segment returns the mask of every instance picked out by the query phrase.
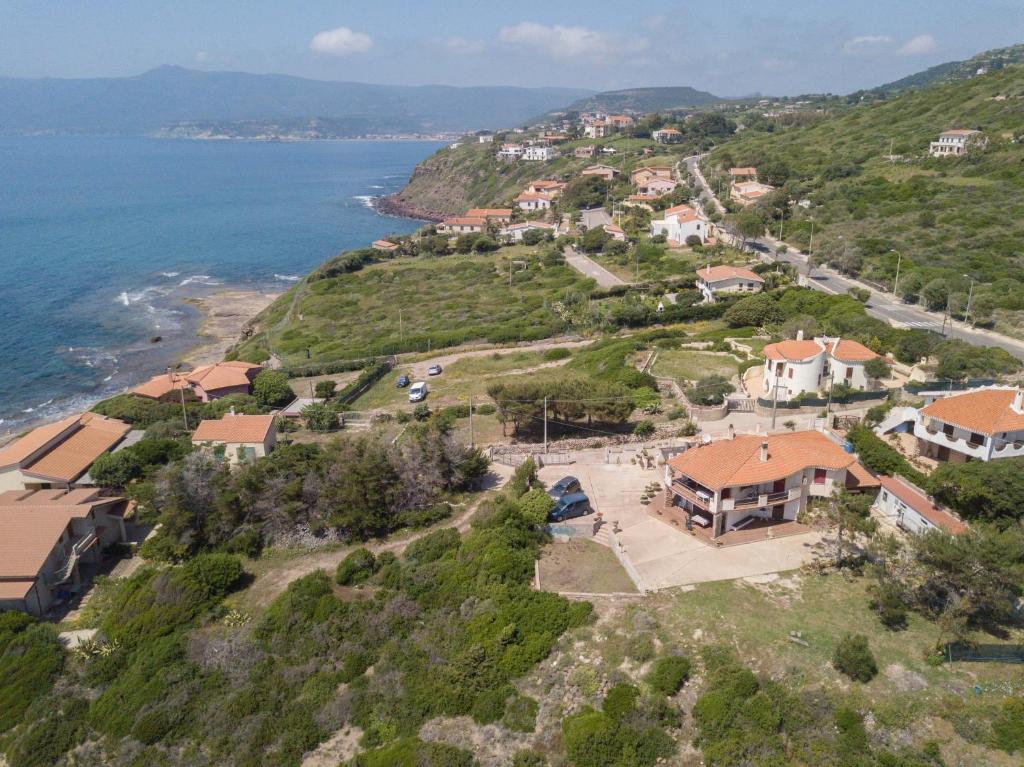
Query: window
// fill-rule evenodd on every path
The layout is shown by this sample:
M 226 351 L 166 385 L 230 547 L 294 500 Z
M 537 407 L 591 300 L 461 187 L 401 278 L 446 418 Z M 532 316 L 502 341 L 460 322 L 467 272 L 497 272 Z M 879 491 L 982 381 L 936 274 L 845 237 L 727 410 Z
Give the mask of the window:
M 882 501 L 887 503 L 888 499 L 888 495 L 887 491 L 883 490 L 881 496 L 882 494 Z
M 852 367 L 847 367 L 846 370 L 845 377 L 847 380 L 851 380 L 853 378 L 853 374 L 854 370 Z
M 788 371 L 788 378 L 791 379 L 793 378 L 793 370 L 791 367 Z
M 954 429 L 953 425 L 949 424 L 943 424 L 943 433 L 947 436 L 952 437 L 954 433 Z
M 978 446 L 985 444 L 985 438 L 983 435 L 976 433 L 971 433 L 969 439 L 969 443 L 973 445 Z
M 722 490 L 721 494 L 721 498 L 726 499 L 731 497 L 731 488 L 726 487 Z
M 816 468 L 814 473 L 814 484 L 824 484 L 826 479 L 827 473 L 826 469 Z
M 776 364 L 776 376 L 781 376 L 783 372 L 785 365 L 784 363 L 780 362 Z

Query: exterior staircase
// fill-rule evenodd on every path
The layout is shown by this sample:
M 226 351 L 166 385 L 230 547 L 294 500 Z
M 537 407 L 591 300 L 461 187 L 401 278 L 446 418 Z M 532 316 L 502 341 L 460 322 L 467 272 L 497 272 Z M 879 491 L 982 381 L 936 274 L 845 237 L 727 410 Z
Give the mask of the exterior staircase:
M 97 543 L 98 538 L 95 530 L 91 530 L 74 544 L 68 556 L 60 566 L 52 575 L 52 580 L 49 581 L 49 586 L 53 587 L 66 582 L 71 579 L 75 567 L 83 554 L 92 546 Z

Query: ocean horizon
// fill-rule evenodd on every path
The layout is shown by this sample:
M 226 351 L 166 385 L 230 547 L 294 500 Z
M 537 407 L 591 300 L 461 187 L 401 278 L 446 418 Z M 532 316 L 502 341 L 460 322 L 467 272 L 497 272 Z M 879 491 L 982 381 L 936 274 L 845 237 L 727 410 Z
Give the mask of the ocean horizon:
M 384 140 L 312 142 L 210 141 L 112 137 L 0 138 L 0 309 L 0 433 L 11 433 L 28 424 L 81 409 L 173 364 L 198 343 L 199 313 L 184 300 L 229 287 L 283 291 L 327 258 L 343 250 L 361 247 L 386 234 L 412 232 L 420 222 L 379 214 L 372 200 L 400 189 L 416 164 L 444 144 L 436 141 Z

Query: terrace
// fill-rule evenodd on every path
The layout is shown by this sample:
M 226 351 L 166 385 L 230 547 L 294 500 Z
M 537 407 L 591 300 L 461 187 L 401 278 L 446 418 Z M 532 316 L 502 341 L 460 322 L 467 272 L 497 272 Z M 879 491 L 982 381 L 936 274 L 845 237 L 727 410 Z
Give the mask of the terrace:
M 741 529 L 728 531 L 713 539 L 712 525 L 704 526 L 696 523 L 687 531 L 687 514 L 684 509 L 674 505 L 668 505 L 663 497 L 659 497 L 648 506 L 648 513 L 654 518 L 682 532 L 687 532 L 706 546 L 717 548 L 770 541 L 779 538 L 806 534 L 814 532 L 813 528 L 795 521 L 763 519 L 755 519 L 747 524 Z

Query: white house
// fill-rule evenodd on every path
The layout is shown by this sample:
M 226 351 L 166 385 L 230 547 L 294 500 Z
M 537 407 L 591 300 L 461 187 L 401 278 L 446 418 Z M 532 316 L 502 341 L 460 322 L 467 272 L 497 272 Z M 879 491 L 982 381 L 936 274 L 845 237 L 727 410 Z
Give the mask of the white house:
M 219 420 L 202 420 L 190 439 L 193 445 L 211 448 L 216 456 L 223 458 L 234 464 L 268 455 L 276 443 L 276 432 L 275 415 L 250 415 L 238 414 L 232 411 Z
M 508 225 L 501 230 L 501 236 L 507 242 L 514 244 L 522 242 L 524 236 L 528 231 L 535 230 L 539 230 L 554 236 L 558 236 L 558 229 L 557 225 L 534 221 L 527 221 Z
M 637 193 L 645 197 L 652 198 L 661 197 L 675 190 L 678 184 L 675 180 L 669 178 L 657 177 L 651 177 L 644 182 L 637 185 Z
M 494 139 L 494 134 L 482 134 L 478 136 L 478 143 L 484 144 L 485 143 L 493 143 Z
M 764 397 L 781 401 L 791 400 L 805 393 L 814 393 L 842 382 L 855 389 L 867 389 L 871 382 L 864 371 L 864 364 L 878 355 L 856 341 L 823 337 L 805 341 L 801 330 L 795 340 L 788 340 L 766 345 L 763 351 L 765 358 L 762 391 Z
M 734 183 L 731 188 L 731 195 L 734 201 L 743 206 L 750 205 L 774 190 L 772 186 L 754 181 L 745 181 L 747 182 Z
M 551 208 L 554 197 L 548 194 L 543 193 L 523 192 L 514 198 L 515 204 L 522 210 L 528 212 L 545 211 Z
M 530 182 L 525 191 L 531 193 L 536 193 L 547 194 L 553 198 L 558 196 L 566 187 L 566 183 L 548 179 L 541 179 Z
M 501 148 L 497 154 L 497 157 L 501 159 L 512 160 L 517 160 L 523 157 L 526 148 L 521 144 L 511 143 L 505 143 Z
M 603 227 L 603 231 L 607 234 L 614 240 L 624 242 L 626 238 L 625 232 L 618 226 L 614 224 L 605 224 Z
M 584 136 L 592 139 L 603 138 L 609 135 L 611 131 L 610 127 L 604 120 L 598 120 L 586 125 L 584 128 Z
M 929 154 L 934 157 L 962 156 L 975 146 L 983 146 L 985 142 L 981 131 L 969 129 L 954 129 L 940 133 L 938 140 L 930 143 Z
M 762 289 L 764 285 L 764 279 L 749 269 L 741 267 L 721 265 L 712 267 L 710 266 L 697 270 L 697 287 L 704 295 L 706 301 L 713 302 L 717 293 L 756 292 Z
M 756 524 L 771 524 L 795 520 L 811 497 L 829 497 L 836 488 L 862 490 L 878 486 L 878 480 L 860 465 L 855 455 L 848 453 L 826 435 L 816 430 L 766 435 L 741 435 L 688 449 L 666 462 L 664 478 L 669 506 L 681 509 L 693 523 L 709 530 L 712 538 Z
M 526 148 L 523 154 L 523 159 L 527 161 L 548 161 L 554 159 L 557 155 L 557 151 L 552 146 L 533 145 Z
M 676 143 L 682 139 L 682 133 L 676 129 L 670 128 L 663 128 L 652 132 L 651 136 L 656 142 L 665 144 Z
M 892 477 L 883 475 L 878 478 L 881 488 L 873 504 L 874 512 L 885 522 L 914 534 L 935 530 L 941 530 L 954 535 L 962 534 L 969 528 L 959 517 L 938 504 L 920 488 L 899 475 Z
M 908 413 L 920 454 L 933 459 L 958 463 L 974 460 L 988 461 L 1003 458 L 1024 456 L 1024 391 L 1015 387 L 992 386 L 952 394 L 936 393 L 925 399 L 935 399 L 915 412 Z
M 702 242 L 709 236 L 710 223 L 694 209 L 684 204 L 672 207 L 664 211 L 662 219 L 651 220 L 650 227 L 651 236 L 664 235 L 668 241 L 678 244 L 684 244 L 689 236 L 698 236 Z
M 451 217 L 437 224 L 436 228 L 439 233 L 453 235 L 478 233 L 482 233 L 486 228 L 487 224 L 487 219 L 483 217 L 475 217 L 463 216 L 461 217 Z

